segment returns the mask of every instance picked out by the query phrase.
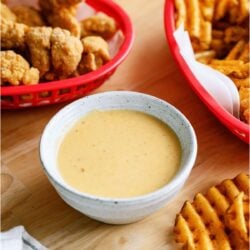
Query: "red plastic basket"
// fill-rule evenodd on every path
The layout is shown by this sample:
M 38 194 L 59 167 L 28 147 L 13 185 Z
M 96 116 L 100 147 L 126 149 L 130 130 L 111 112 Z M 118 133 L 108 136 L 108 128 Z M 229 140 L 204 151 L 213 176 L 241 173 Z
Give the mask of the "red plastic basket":
M 119 51 L 112 60 L 97 70 L 81 76 L 58 81 L 54 81 L 30 86 L 7 86 L 1 87 L 1 109 L 16 109 L 28 107 L 32 107 L 52 104 L 71 100 L 85 95 L 99 86 L 112 75 L 118 66 L 126 57 L 131 49 L 134 37 L 134 33 L 131 21 L 130 19 L 123 9 L 111 0 L 86 0 L 85 2 L 97 11 L 101 11 L 114 18 L 116 21 L 124 36 L 124 40 Z
M 224 109 L 203 87 L 195 77 L 184 60 L 180 54 L 178 46 L 174 38 L 173 33 L 175 31 L 174 10 L 174 0 L 166 0 L 165 2 L 164 15 L 164 19 L 165 31 L 170 50 L 181 71 L 187 80 L 189 84 L 194 91 L 205 104 L 213 114 L 217 117 L 219 121 L 223 124 L 233 133 L 245 142 L 249 143 L 249 126 L 243 122 L 236 118 Z

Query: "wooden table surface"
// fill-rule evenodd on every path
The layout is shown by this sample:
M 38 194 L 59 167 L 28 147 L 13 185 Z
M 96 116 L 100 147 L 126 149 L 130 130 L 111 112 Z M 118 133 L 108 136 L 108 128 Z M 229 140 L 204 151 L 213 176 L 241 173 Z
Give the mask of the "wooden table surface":
M 129 13 L 135 28 L 136 36 L 133 48 L 127 59 L 107 82 L 95 92 L 100 92 L 110 90 L 133 90 L 156 96 L 171 103 L 184 113 L 195 129 L 198 141 L 198 154 L 196 163 L 187 182 L 179 195 L 174 198 L 159 211 L 139 222 L 132 224 L 120 226 L 107 225 L 93 220 L 76 211 L 63 202 L 51 185 L 42 170 L 38 154 L 38 143 L 44 127 L 51 117 L 66 104 L 62 104 L 18 111 L 2 111 L 2 166 L 1 171 L 2 231 L 7 230 L 17 225 L 24 225 L 28 232 L 50 249 L 59 249 L 132 250 L 144 250 L 175 249 L 172 231 L 176 213 L 180 210 L 184 201 L 193 197 L 196 192 L 202 192 L 212 185 L 217 183 L 226 178 L 232 178 L 240 172 L 247 172 L 249 162 L 247 145 L 238 139 L 219 123 L 192 91 L 180 73 L 169 52 L 164 33 L 163 18 L 164 0 L 152 1 L 136 0 L 132 1 L 116 0 Z

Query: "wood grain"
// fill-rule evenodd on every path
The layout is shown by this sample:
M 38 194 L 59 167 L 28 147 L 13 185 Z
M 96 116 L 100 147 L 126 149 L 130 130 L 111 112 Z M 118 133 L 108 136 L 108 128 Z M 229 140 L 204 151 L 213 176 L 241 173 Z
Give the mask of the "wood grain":
M 172 231 L 174 220 L 184 201 L 193 197 L 196 192 L 203 192 L 210 186 L 215 184 L 226 178 L 232 178 L 240 172 L 247 172 L 249 163 L 248 152 L 248 146 L 239 140 L 218 122 L 191 90 L 177 68 L 169 53 L 165 37 L 163 23 L 163 0 L 153 1 L 136 0 L 132 1 L 119 0 L 118 2 L 129 14 L 134 24 L 136 35 L 134 46 L 126 61 L 119 67 L 114 76 L 94 92 L 100 92 L 110 90 L 130 90 L 142 92 L 156 96 L 170 102 L 184 113 L 192 124 L 196 132 L 198 141 L 198 157 L 190 177 L 179 195 L 158 212 L 137 223 L 121 226 L 108 225 L 94 221 L 74 210 L 62 201 L 50 184 L 42 170 L 39 160 L 38 151 L 39 140 L 44 127 L 51 117 L 66 104 L 16 111 L 2 111 L 2 118 L 2 186 L 2 230 L 6 230 L 18 224 L 24 225 L 28 231 L 50 249 L 123 250 L 152 250 L 175 249 Z

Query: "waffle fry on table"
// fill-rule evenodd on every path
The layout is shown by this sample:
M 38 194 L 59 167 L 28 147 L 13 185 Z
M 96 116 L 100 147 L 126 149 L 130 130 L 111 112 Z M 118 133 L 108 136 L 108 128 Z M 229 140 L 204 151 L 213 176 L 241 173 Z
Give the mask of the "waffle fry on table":
M 174 232 L 175 234 L 176 242 L 182 244 L 183 249 L 190 249 L 201 250 L 205 249 L 210 250 L 215 250 L 219 249 L 226 250 L 247 250 L 249 242 L 249 185 L 250 187 L 249 176 L 245 174 L 240 174 L 230 181 L 230 179 L 224 180 L 221 184 L 209 188 L 206 194 L 199 193 L 195 195 L 193 202 L 186 201 L 180 212 L 176 217 Z
M 232 79 L 239 91 L 243 84 L 247 88 L 249 88 L 249 61 L 249 4 L 248 0 L 179 0 L 175 0 L 176 16 L 175 15 L 177 29 L 183 23 L 185 28 L 189 33 L 191 41 L 195 54 L 196 60 L 210 66 L 226 75 Z M 247 123 L 250 123 L 249 116 L 249 107 L 245 106 L 250 100 L 242 99 L 240 94 L 241 110 L 240 108 L 241 120 Z
M 241 240 L 246 242 L 247 244 L 249 241 L 249 226 L 250 226 L 248 222 L 249 220 L 249 197 L 245 195 L 244 196 L 244 192 L 240 192 L 240 194 L 236 197 L 231 205 L 226 212 L 225 217 L 225 222 L 229 228 L 235 232 Z

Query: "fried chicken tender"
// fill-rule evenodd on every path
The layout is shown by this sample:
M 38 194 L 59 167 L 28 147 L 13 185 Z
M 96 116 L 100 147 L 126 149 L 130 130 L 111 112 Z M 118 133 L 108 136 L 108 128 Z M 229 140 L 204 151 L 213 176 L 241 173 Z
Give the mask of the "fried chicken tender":
M 86 37 L 81 40 L 84 48 L 84 52 L 82 56 L 81 62 L 79 64 L 77 69 L 77 73 L 81 75 L 82 74 L 95 70 L 101 67 L 102 65 L 110 60 L 110 56 L 108 48 L 108 45 L 106 41 L 100 37 L 94 36 L 90 36 Z
M 83 48 L 81 41 L 77 38 L 71 35 L 69 31 L 60 28 L 42 27 L 31 27 L 27 33 L 26 37 L 26 41 L 31 57 L 31 61 L 33 66 L 39 69 L 41 77 L 46 74 L 45 78 L 52 80 L 56 78 L 63 79 L 70 75 L 76 68 L 81 59 Z
M 49 24 L 53 27 L 58 27 L 69 30 L 71 34 L 77 37 L 80 37 L 81 30 L 80 28 L 80 24 L 76 18 L 76 16 L 75 18 L 76 12 L 77 4 L 82 1 L 76 0 L 49 0 L 47 1 L 39 0 L 39 5 L 41 9 L 43 14 L 46 18 Z
M 31 57 L 31 62 L 33 66 L 39 69 L 40 73 L 41 77 L 42 76 L 47 72 L 49 71 L 51 67 L 50 56 L 51 42 L 50 42 L 53 28 L 49 27 L 31 27 L 27 33 L 26 37 L 26 41 Z
M 16 21 L 16 17 L 14 13 L 9 9 L 9 7 L 4 4 L 0 2 L 0 8 L 1 18 L 2 18 L 12 21 Z
M 71 36 L 69 31 L 61 29 L 62 28 L 54 28 L 51 37 L 51 59 L 54 70 L 59 75 L 60 75 L 59 79 L 63 79 L 67 77 L 73 73 L 76 69 L 81 59 L 81 57 L 83 50 L 83 46 L 81 42 L 77 37 Z
M 13 6 L 15 7 L 11 8 L 12 12 L 16 15 L 16 22 L 25 24 L 29 26 L 45 26 L 45 23 L 40 12 L 40 11 L 37 10 L 29 6 L 19 5 L 17 6 Z
M 65 8 L 59 8 L 56 12 L 52 12 L 48 14 L 47 19 L 49 24 L 53 27 L 59 27 L 70 31 L 71 34 L 77 37 L 81 37 L 80 36 L 81 31 L 80 24 L 76 18 L 72 13 L 72 10 Z
M 28 29 L 28 26 L 24 25 L 25 24 L 16 23 L 12 21 L 1 18 L 1 28 L 0 26 L 1 32 L 1 48 L 4 49 L 11 49 L 15 48 L 22 49 L 25 47 L 25 35 Z
M 20 55 L 17 54 L 13 51 L 10 50 L 6 51 L 1 51 L 1 79 L 2 83 L 8 83 L 12 85 L 18 85 L 22 83 L 26 85 L 37 84 L 39 81 L 39 70 L 33 67 L 30 67 L 28 62 Z
M 104 38 L 105 39 L 109 39 L 114 35 L 117 30 L 116 23 L 114 19 L 102 13 L 98 13 L 97 15 L 94 15 L 81 21 L 81 37 L 94 36 L 100 36 Z
M 54 9 L 56 11 L 57 8 L 65 7 L 68 8 L 74 6 L 75 6 L 81 2 L 81 0 L 45 0 L 39 0 L 39 5 L 41 9 L 48 11 L 50 11 Z

